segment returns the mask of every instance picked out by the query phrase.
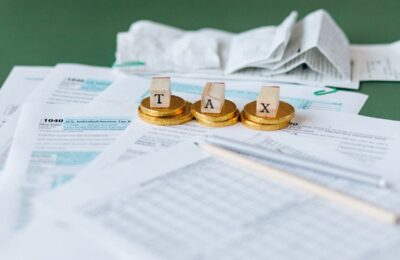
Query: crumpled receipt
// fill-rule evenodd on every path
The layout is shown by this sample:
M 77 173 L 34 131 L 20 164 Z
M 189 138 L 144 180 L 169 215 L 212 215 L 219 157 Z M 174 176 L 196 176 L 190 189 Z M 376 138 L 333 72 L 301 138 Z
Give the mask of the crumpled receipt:
M 290 37 L 291 30 L 297 18 L 297 12 L 293 12 L 278 26 L 265 26 L 239 34 L 235 34 L 219 30 L 206 28 L 195 31 L 185 31 L 171 26 L 143 20 L 132 24 L 128 32 L 122 32 L 117 34 L 117 46 L 115 67 L 121 70 L 135 73 L 158 72 L 191 72 L 205 70 L 225 70 L 229 73 L 247 67 L 261 63 L 275 62 L 281 58 Z
M 123 32 L 118 34 L 117 39 L 116 65 L 122 67 L 126 66 L 139 72 L 170 71 L 193 71 L 203 69 L 211 69 L 220 68 L 220 58 L 218 54 L 218 39 L 209 37 L 201 32 L 188 32 L 169 26 L 149 21 L 140 21 L 135 23 L 130 27 L 129 32 Z

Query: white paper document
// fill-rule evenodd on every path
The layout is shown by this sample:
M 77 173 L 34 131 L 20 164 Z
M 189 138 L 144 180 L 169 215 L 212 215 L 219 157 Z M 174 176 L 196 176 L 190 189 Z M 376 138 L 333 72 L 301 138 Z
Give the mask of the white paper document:
M 19 111 L 20 106 L 24 103 L 27 98 L 37 87 L 43 80 L 47 74 L 51 71 L 51 67 L 31 66 L 15 66 L 10 73 L 3 85 L 0 91 L 0 176 L 4 166 L 12 140 L 13 135 L 17 124 Z
M 29 97 L 28 102 L 52 104 L 83 104 L 88 103 L 110 86 L 115 77 L 110 68 L 74 64 L 57 64 L 40 85 L 37 90 Z
M 72 179 L 85 166 L 99 154 L 121 134 L 130 123 L 132 118 L 132 112 L 124 107 L 115 105 L 99 104 L 95 106 L 85 105 L 35 105 L 25 105 L 21 113 L 18 124 L 0 182 L 0 209 L 2 213 L 0 217 L 0 234 L 6 236 L 23 228 L 32 217 L 31 204 L 32 198 L 43 191 L 55 188 Z
M 7 120 L 25 101 L 28 96 L 32 93 L 45 77 L 51 71 L 52 67 L 30 66 L 15 66 L 12 70 L 3 84 L 0 90 L 0 128 L 5 124 Z
M 76 259 L 84 259 L 89 256 L 96 257 L 102 259 L 124 259 L 116 255 L 110 256 L 111 252 L 89 237 L 80 235 L 81 228 L 75 226 L 64 221 L 55 221 L 52 215 L 41 214 L 40 217 L 36 217 L 25 230 L 19 233 L 10 242 L 6 247 L 2 248 L 0 255 L 9 258 L 24 257 L 29 255 L 31 259 L 52 259 L 54 255 L 54 250 L 57 250 L 58 254 L 61 259 L 69 259 L 64 256 Z M 273 138 L 262 136 L 254 136 L 252 132 L 247 132 L 248 136 L 241 136 L 241 138 L 249 138 L 248 141 L 278 151 L 302 156 L 308 160 L 313 159 L 321 161 L 321 157 L 327 163 L 339 162 L 347 164 L 351 164 L 353 168 L 357 168 L 356 163 L 351 158 L 341 155 L 334 151 L 328 150 L 312 144 L 302 145 L 302 140 L 292 135 L 282 134 Z M 85 179 L 96 178 L 103 169 L 98 169 L 91 172 L 82 172 Z M 114 154 L 108 148 L 105 153 L 109 156 Z M 125 136 L 122 140 L 128 142 L 130 136 Z M 40 239 L 34 239 L 40 229 Z M 318 176 L 311 174 L 313 178 L 323 178 L 323 176 Z M 319 154 L 319 159 L 312 155 L 313 154 Z M 110 163 L 109 167 L 115 166 L 115 163 Z M 325 158 L 335 158 L 327 161 Z M 103 157 L 104 152 L 98 158 Z M 295 148 L 300 146 L 300 150 Z M 132 169 L 136 169 L 135 165 Z M 98 255 L 101 251 L 101 256 Z
M 3 241 L 0 245 L 0 259 L 10 259 L 49 260 L 55 259 L 59 260 L 85 260 L 89 259 L 104 260 L 118 259 L 116 254 L 106 249 L 98 243 L 90 239 L 80 235 L 72 226 L 65 222 L 59 220 L 46 211 L 44 212 L 39 209 L 35 210 L 35 217 L 31 223 L 25 229 L 18 233 L 9 240 Z
M 5 83 L 0 93 L 0 107 L 7 115 L 7 121 L 0 130 L 0 176 L 4 166 L 18 121 L 20 111 L 19 107 L 26 102 L 34 103 L 59 104 L 84 104 L 89 103 L 110 86 L 114 77 L 110 69 L 102 67 L 70 64 L 61 64 L 56 66 L 52 69 L 40 67 L 16 67 Z M 46 79 L 43 78 L 47 75 Z
M 18 123 L 20 111 L 19 107 L 14 114 L 8 118 L 6 123 L 0 129 L 0 180 L 2 177 L 2 173 L 4 169 L 5 164 L 8 157 L 9 151 L 13 138 Z
M 392 184 L 400 188 L 400 175 L 398 155 L 400 152 L 400 122 L 396 121 L 372 118 L 363 116 L 329 112 L 318 112 L 296 111 L 296 116 L 291 122 L 289 127 L 280 131 L 264 133 L 271 136 L 278 135 L 282 132 L 293 134 L 302 138 L 302 139 L 336 151 L 359 161 L 367 168 L 374 167 L 378 169 L 380 175 L 384 175 Z M 241 124 L 236 124 L 225 132 L 221 129 L 217 129 L 215 133 L 234 138 L 241 135 L 246 131 L 252 131 L 255 135 L 260 131 L 250 130 Z
M 350 209 L 313 196 L 294 187 L 272 181 L 263 175 L 210 156 L 191 143 L 184 143 L 170 149 L 119 164 L 98 173 L 95 178 L 85 175 L 71 183 L 41 197 L 38 203 L 49 208 L 62 219 L 75 226 L 75 230 L 80 230 L 81 234 L 99 242 L 106 248 L 125 255 L 125 259 L 270 259 L 394 259 L 399 252 L 400 228 L 382 223 Z M 400 195 L 397 191 L 382 189 L 331 179 L 325 185 L 376 202 L 382 202 L 384 206 L 398 211 L 400 206 Z M 280 149 L 285 147 L 271 139 L 263 138 L 266 149 Z M 285 167 L 294 173 L 307 176 L 316 175 L 296 168 Z M 322 153 L 310 157 L 327 160 Z
M 355 45 L 352 45 L 351 50 L 352 59 L 354 63 L 354 73 L 361 81 L 400 81 L 400 41 L 394 43 L 388 44 Z

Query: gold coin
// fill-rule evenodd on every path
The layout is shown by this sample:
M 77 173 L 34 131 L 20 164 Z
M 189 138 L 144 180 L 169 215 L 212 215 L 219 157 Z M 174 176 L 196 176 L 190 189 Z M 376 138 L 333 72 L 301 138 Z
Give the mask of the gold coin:
M 166 117 L 178 115 L 183 113 L 185 109 L 186 104 L 185 100 L 177 96 L 171 95 L 170 106 L 171 107 L 165 108 L 154 108 L 150 106 L 150 97 L 148 97 L 142 100 L 140 106 L 142 112 L 148 115 L 158 117 Z
M 293 107 L 289 104 L 285 102 L 281 101 L 280 100 L 279 108 L 275 117 L 271 118 L 257 116 L 256 111 L 256 100 L 245 105 L 244 110 L 243 110 L 245 115 L 247 119 L 251 120 L 253 122 L 261 124 L 280 124 L 280 123 L 289 121 L 294 118 L 295 111 Z
M 190 121 L 193 117 L 191 113 L 191 103 L 186 101 L 186 105 L 183 113 L 179 115 L 167 117 L 159 117 L 151 116 L 146 114 L 141 111 L 141 107 L 138 108 L 138 113 L 141 119 L 146 122 L 152 124 L 163 126 L 179 125 Z
M 290 119 L 289 121 L 287 121 L 281 122 L 277 124 L 262 124 L 254 122 L 247 118 L 246 117 L 244 111 L 242 111 L 241 116 L 241 121 L 245 126 L 256 130 L 271 131 L 282 129 L 283 129 L 289 126 Z
M 219 122 L 234 118 L 237 111 L 236 105 L 233 102 L 229 100 L 225 100 L 224 104 L 222 108 L 221 113 L 202 113 L 201 110 L 201 100 L 199 100 L 192 105 L 192 113 L 195 118 L 203 121 L 212 122 Z
M 239 120 L 239 113 L 237 113 L 234 117 L 224 121 L 215 122 L 213 121 L 208 121 L 197 118 L 196 120 L 202 125 L 208 127 L 213 127 L 211 128 L 218 127 L 223 127 L 230 126 L 236 124 Z

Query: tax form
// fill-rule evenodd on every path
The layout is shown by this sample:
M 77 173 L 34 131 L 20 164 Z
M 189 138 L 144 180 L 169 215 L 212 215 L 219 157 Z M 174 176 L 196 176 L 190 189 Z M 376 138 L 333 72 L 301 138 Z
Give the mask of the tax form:
M 0 130 L 0 175 L 3 169 L 18 121 L 20 110 L 19 108 L 24 102 L 54 104 L 73 104 L 77 103 L 82 104 L 91 102 L 94 99 L 112 83 L 113 78 L 111 70 L 107 68 L 82 65 L 66 64 L 61 64 L 56 66 L 52 69 L 44 67 L 15 67 L 7 80 L 2 87 L 0 94 L 0 107 L 7 116 L 7 121 Z
M 51 71 L 52 67 L 32 66 L 15 66 L 10 73 L 6 80 L 3 84 L 0 90 L 0 128 L 4 125 L 9 117 L 23 104 L 25 100 L 36 88 L 45 77 Z
M 210 156 L 191 143 L 183 143 L 170 149 L 119 164 L 98 173 L 95 178 L 85 175 L 51 193 L 46 194 L 39 198 L 39 204 L 50 209 L 61 218 L 72 224 L 84 235 L 121 254 L 125 252 L 125 259 L 312 259 L 396 259 L 399 253 L 400 227 L 383 224 L 349 209 L 341 207 L 292 187 L 271 180 L 260 174 Z M 373 200 L 383 203 L 386 207 L 399 210 L 400 198 L 398 191 L 378 189 L 337 180 L 331 180 L 325 184 L 344 192 L 350 192 L 368 200 Z M 297 169 L 290 169 L 298 174 L 308 174 Z M 274 146 L 272 141 L 264 147 Z M 313 155 L 322 159 L 324 155 Z
M 99 104 L 95 106 L 89 105 L 44 105 L 28 104 L 22 110 L 0 183 L 0 212 L 1 210 L 0 234 L 5 237 L 24 228 L 34 214 L 31 210 L 31 199 L 43 191 L 55 188 L 72 179 L 79 171 L 99 154 L 120 135 L 131 122 L 132 112 L 124 107 L 115 105 Z
M 38 256 L 37 259 L 51 259 L 54 257 L 54 251 L 47 248 L 57 248 L 58 255 L 62 256 L 66 255 L 74 259 L 85 259 L 88 255 L 93 254 L 96 258 L 99 252 L 103 252 L 103 254 L 108 256 L 111 252 L 104 253 L 105 248 L 89 238 L 84 236 L 80 236 L 78 231 L 74 225 L 61 221 L 54 220 L 54 216 L 47 213 L 48 214 L 42 214 L 31 222 L 26 229 L 19 233 L 10 241 L 10 245 L 0 249 L 0 257 L 9 258 L 23 258 L 28 254 L 32 259 L 36 259 L 34 256 Z M 248 136 L 243 136 L 243 138 L 250 138 L 248 141 L 277 151 L 300 156 L 308 160 L 324 160 L 324 163 L 329 163 L 338 162 L 345 164 L 349 164 L 356 168 L 358 163 L 346 156 L 338 154 L 337 152 L 322 148 L 312 144 L 305 144 L 300 139 L 293 135 L 283 134 L 271 138 L 267 137 L 253 136 L 251 132 L 248 132 Z M 86 179 L 97 178 L 99 172 L 104 171 L 104 169 L 93 169 L 89 172 L 88 168 L 79 175 Z M 123 141 L 128 142 L 130 136 L 125 133 L 123 138 L 119 138 L 122 144 L 112 145 L 116 147 L 123 144 Z M 104 153 L 108 154 L 104 157 L 102 153 L 98 158 L 102 157 L 106 160 L 108 156 L 113 156 L 114 152 L 107 149 Z M 36 235 L 40 229 L 40 239 L 33 239 Z M 105 259 L 120 259 L 115 256 Z M 109 166 L 112 167 L 117 164 L 111 162 Z M 72 242 L 68 240 L 75 236 Z M 144 132 L 146 129 L 137 128 Z M 316 178 L 315 174 L 309 177 Z M 132 170 L 137 169 L 133 165 Z M 319 176 L 322 180 L 324 176 Z M 316 158 L 314 154 L 319 155 Z M 326 158 L 330 158 L 327 162 Z M 59 245 L 63 245 L 60 249 Z
M 19 110 L 20 106 L 24 103 L 26 99 L 37 87 L 44 78 L 51 71 L 51 67 L 31 66 L 15 66 L 10 73 L 0 90 L 0 175 L 2 171 L 6 160 L 14 131 L 17 123 Z
M 96 97 L 103 91 L 109 87 L 113 81 L 114 77 L 110 68 L 73 64 L 57 64 L 54 68 L 41 84 L 35 92 L 30 95 L 27 101 L 34 103 L 59 104 L 83 104 L 88 103 Z

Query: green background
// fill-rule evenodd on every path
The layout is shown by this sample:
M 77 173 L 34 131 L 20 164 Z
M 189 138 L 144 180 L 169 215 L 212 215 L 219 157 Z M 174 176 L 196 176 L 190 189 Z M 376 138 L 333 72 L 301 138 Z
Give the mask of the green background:
M 235 32 L 241 31 L 264 25 L 276 25 L 293 10 L 298 10 L 301 17 L 314 10 L 324 8 L 331 14 L 348 36 L 352 43 L 387 43 L 400 40 L 400 1 L 357 0 L 303 1 L 276 0 L 272 1 L 261 0 L 255 1 L 213 0 L 191 1 L 114 0 L 110 1 L 102 0 L 71 0 L 67 1 L 47 0 L 38 1 L 20 0 L 0 0 L 0 83 L 4 80 L 14 65 L 54 65 L 61 62 L 81 63 L 94 65 L 111 66 L 114 60 L 116 33 L 127 30 L 132 22 L 142 19 L 149 19 L 187 29 L 197 29 L 203 27 L 214 27 Z M 377 117 L 400 120 L 400 83 L 378 82 L 363 82 L 359 92 L 369 94 L 369 99 L 360 114 Z

